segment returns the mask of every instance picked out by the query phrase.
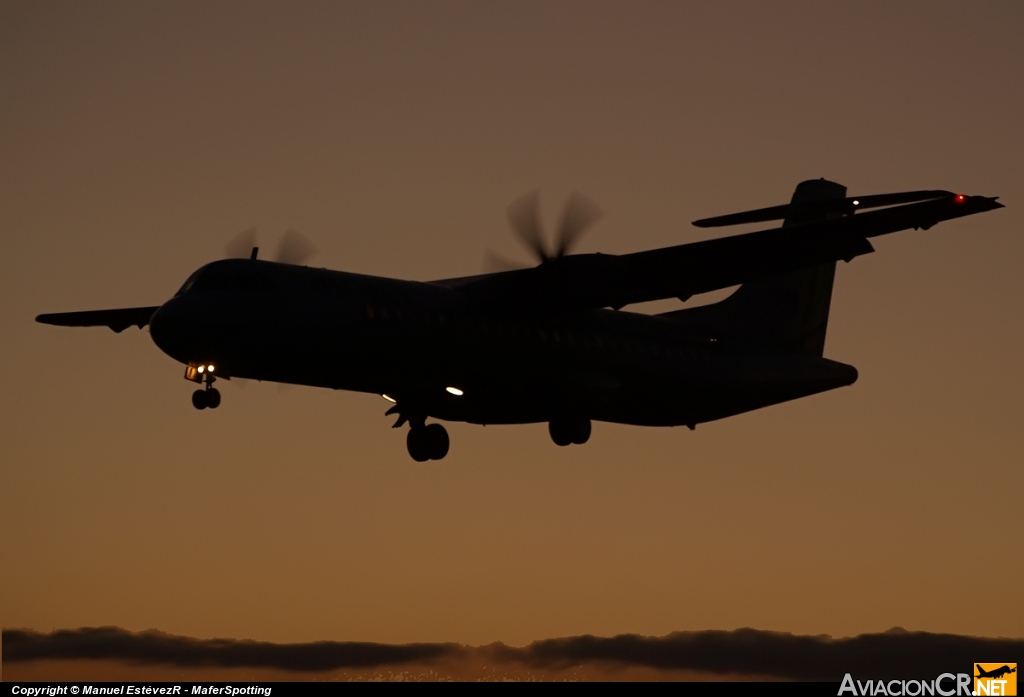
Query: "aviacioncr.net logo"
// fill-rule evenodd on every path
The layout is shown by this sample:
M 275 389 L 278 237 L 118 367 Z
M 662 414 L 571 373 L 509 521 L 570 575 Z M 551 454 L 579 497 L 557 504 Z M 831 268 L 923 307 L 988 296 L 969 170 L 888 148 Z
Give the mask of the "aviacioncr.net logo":
M 855 680 L 848 672 L 844 677 L 838 693 L 838 697 L 847 694 L 857 697 L 876 697 L 882 695 L 893 697 L 931 697 L 935 696 L 944 697 L 972 697 L 971 675 L 963 673 L 944 673 L 931 680 L 914 680 L 895 679 L 887 681 L 881 680 Z
M 1017 693 L 1017 682 L 1016 677 L 1017 663 L 974 663 L 974 689 L 972 694 L 978 697 L 996 696 L 1001 697 L 1014 697 Z

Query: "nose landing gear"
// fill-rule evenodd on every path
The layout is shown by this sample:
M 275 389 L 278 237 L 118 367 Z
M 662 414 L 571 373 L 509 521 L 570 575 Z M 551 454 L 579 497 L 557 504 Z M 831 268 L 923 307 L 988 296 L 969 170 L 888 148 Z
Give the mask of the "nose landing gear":
M 215 388 L 209 387 L 206 389 L 200 389 L 193 392 L 192 397 L 192 403 L 195 408 L 199 410 L 208 408 L 215 409 L 221 404 L 221 397 L 220 392 Z
M 197 382 L 205 381 L 206 389 L 199 389 L 194 391 L 192 395 L 192 404 L 198 410 L 202 410 L 207 408 L 216 409 L 221 404 L 221 394 L 213 385 L 215 378 L 212 372 L 212 365 L 211 369 L 202 374 L 198 374 L 198 379 L 189 376 L 188 371 L 185 378 Z

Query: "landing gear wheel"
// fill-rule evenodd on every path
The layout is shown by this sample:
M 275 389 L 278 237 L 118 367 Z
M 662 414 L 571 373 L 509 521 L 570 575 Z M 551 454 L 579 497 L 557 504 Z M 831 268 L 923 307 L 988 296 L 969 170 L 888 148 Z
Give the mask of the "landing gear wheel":
M 201 410 L 205 409 L 209 406 L 206 391 L 201 389 L 193 392 L 192 397 L 192 404 L 197 410 Z
M 435 460 L 442 460 L 448 453 L 450 445 L 450 440 L 446 430 L 441 424 L 434 423 L 425 427 L 424 431 L 429 445 L 430 459 Z
M 424 462 L 428 460 L 441 460 L 447 455 L 450 445 L 449 437 L 445 428 L 440 424 L 434 424 L 410 428 L 407 437 L 407 448 L 410 455 L 416 462 Z
M 556 445 L 563 447 L 572 444 L 584 444 L 589 440 L 592 429 L 590 420 L 585 418 L 566 418 L 552 420 L 549 424 L 549 434 Z
M 407 434 L 407 448 L 410 456 L 417 462 L 425 462 L 431 458 L 430 440 L 425 427 L 412 427 Z
M 591 420 L 582 418 L 575 421 L 574 425 L 572 442 L 575 444 L 584 444 L 589 440 L 592 429 Z
M 211 388 L 206 391 L 206 399 L 207 407 L 211 409 L 215 409 L 221 404 L 221 393 L 215 388 Z
M 552 420 L 549 424 L 549 433 L 554 443 L 561 447 L 567 446 L 573 443 L 571 424 L 570 422 L 559 420 Z

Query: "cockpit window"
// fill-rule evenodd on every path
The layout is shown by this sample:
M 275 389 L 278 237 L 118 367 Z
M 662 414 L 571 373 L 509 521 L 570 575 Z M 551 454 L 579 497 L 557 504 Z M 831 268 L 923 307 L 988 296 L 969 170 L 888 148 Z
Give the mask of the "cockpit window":
M 190 276 L 179 290 L 175 295 L 175 297 L 179 296 L 187 292 L 191 289 L 200 273 L 200 271 L 196 271 Z

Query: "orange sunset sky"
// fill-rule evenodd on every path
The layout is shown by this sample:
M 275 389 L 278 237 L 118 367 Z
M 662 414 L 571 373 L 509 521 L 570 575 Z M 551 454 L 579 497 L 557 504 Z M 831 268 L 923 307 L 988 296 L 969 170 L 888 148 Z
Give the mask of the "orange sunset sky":
M 843 636 L 893 627 L 989 636 L 1024 637 L 1024 547 L 1019 508 L 1024 477 L 1024 81 L 1024 2 L 521 2 L 5 2 L 0 5 L 0 484 L 0 624 L 30 630 L 107 625 L 191 636 L 293 641 L 524 643 L 550 636 L 745 628 Z M 452 453 L 442 462 L 412 463 L 380 397 L 269 384 L 223 385 L 224 405 L 215 412 L 193 410 L 181 367 L 154 347 L 146 331 L 59 328 L 33 323 L 37 313 L 160 304 L 239 232 L 255 225 L 269 251 L 286 228 L 298 228 L 319 247 L 316 266 L 423 280 L 479 273 L 486 249 L 526 260 L 509 231 L 504 210 L 517 196 L 539 186 L 549 228 L 570 191 L 585 191 L 606 213 L 578 250 L 624 253 L 723 235 L 689 225 L 698 218 L 787 202 L 797 182 L 818 176 L 844 183 L 852 195 L 935 188 L 1001 197 L 1005 210 L 877 239 L 876 253 L 839 265 L 825 356 L 857 366 L 861 379 L 847 388 L 696 428 L 659 430 L 597 423 L 586 447 L 555 448 L 544 425 L 484 428 L 452 423 Z

